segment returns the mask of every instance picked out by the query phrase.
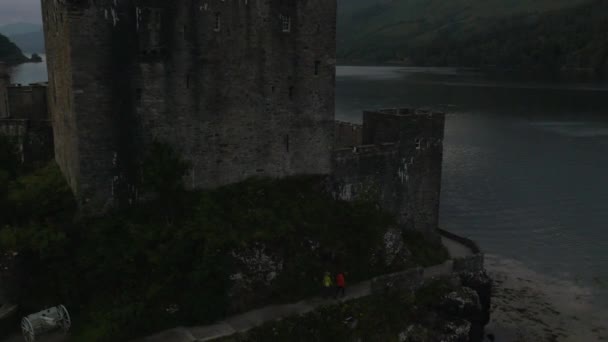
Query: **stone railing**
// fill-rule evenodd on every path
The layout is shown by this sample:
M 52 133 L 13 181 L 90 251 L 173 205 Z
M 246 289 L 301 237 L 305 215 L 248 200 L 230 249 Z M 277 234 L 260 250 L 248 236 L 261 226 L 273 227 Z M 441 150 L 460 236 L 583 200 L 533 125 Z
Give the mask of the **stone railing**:
M 472 255 L 464 257 L 454 258 L 453 261 L 453 272 L 478 272 L 484 270 L 484 255 L 480 248 L 474 241 L 467 238 L 462 237 L 450 232 L 445 230 L 439 229 L 441 235 L 459 243 L 464 246 L 470 249 L 472 253 Z

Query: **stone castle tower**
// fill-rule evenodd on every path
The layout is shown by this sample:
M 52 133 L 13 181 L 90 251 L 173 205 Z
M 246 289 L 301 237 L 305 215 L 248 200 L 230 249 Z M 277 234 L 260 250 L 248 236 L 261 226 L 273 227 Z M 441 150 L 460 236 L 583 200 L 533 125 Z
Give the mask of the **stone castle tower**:
M 49 71 L 49 105 L 54 127 L 56 159 L 81 204 L 101 208 L 114 202 L 133 198 L 136 190 L 131 186 L 138 173 L 137 165 L 150 143 L 156 141 L 168 143 L 193 164 L 187 183 L 192 187 L 210 188 L 242 180 L 254 175 L 278 177 L 300 174 L 329 174 L 331 169 L 331 152 L 333 148 L 336 22 L 336 0 L 42 0 L 42 5 Z

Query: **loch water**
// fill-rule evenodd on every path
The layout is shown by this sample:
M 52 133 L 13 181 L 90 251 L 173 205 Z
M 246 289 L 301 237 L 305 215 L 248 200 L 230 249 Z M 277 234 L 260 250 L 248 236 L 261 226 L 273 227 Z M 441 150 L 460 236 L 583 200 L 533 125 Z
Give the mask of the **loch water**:
M 519 262 L 537 272 L 591 290 L 597 307 L 608 308 L 608 84 L 511 79 L 492 77 L 479 71 L 441 68 L 365 67 L 339 66 L 337 72 L 336 116 L 338 120 L 360 122 L 362 109 L 390 107 L 428 107 L 447 112 L 441 207 L 441 224 L 444 228 L 476 240 L 485 252 Z M 45 64 L 23 64 L 13 71 L 13 82 L 24 84 L 47 80 Z
M 478 71 L 440 68 L 364 67 L 338 67 L 337 82 L 337 119 L 360 123 L 361 109 L 406 106 L 434 108 L 448 113 L 446 123 L 440 221 L 443 228 L 476 240 L 485 252 L 520 262 L 532 270 L 576 286 L 588 288 L 594 297 L 593 301 L 604 309 L 608 308 L 608 84 L 570 83 L 556 81 L 522 80 L 493 77 Z

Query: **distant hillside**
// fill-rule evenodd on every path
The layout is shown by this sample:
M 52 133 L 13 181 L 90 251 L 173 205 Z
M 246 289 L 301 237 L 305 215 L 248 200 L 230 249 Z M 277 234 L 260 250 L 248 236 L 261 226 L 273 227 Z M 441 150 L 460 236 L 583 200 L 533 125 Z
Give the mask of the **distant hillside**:
M 0 26 L 0 34 L 4 35 L 9 36 L 27 33 L 42 31 L 42 25 L 38 24 L 26 23 L 14 23 Z
M 27 62 L 30 60 L 24 56 L 20 49 L 4 35 L 0 34 L 0 61 L 10 64 L 17 64 Z
M 43 31 L 36 31 L 38 32 L 33 32 L 17 34 L 8 37 L 23 51 L 29 53 L 45 53 L 45 46 L 44 35 Z
M 342 61 L 377 62 L 397 61 L 414 65 L 457 66 L 554 67 L 591 68 L 602 70 L 605 66 L 604 52 L 608 45 L 606 34 L 608 30 L 608 2 L 601 0 L 365 0 L 339 0 L 338 55 Z
M 23 51 L 29 53 L 44 53 L 45 49 L 44 36 L 42 26 L 38 24 L 22 23 L 17 23 L 15 24 L 11 24 L 0 26 L 0 33 L 8 37 Z

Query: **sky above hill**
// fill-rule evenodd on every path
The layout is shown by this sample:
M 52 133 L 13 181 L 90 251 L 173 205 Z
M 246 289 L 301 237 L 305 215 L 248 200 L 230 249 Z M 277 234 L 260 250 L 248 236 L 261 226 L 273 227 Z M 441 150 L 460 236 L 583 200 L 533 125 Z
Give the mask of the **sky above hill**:
M 41 19 L 40 0 L 0 0 L 0 25 L 23 22 L 32 23 L 41 23 Z

